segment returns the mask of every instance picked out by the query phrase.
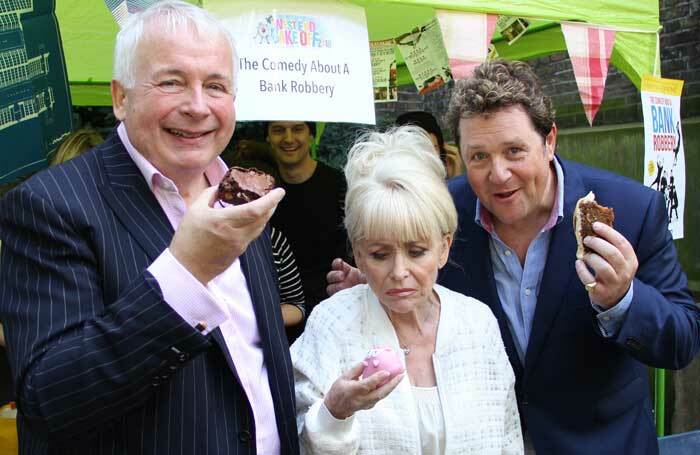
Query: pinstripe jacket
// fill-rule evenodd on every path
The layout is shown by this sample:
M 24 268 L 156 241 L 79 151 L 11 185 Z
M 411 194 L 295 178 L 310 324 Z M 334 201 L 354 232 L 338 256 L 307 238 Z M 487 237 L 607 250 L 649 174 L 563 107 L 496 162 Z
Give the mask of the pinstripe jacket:
M 154 196 L 115 133 L 106 142 L 84 155 L 37 175 L 0 200 L 0 235 L 2 242 L 0 265 L 0 317 L 5 326 L 19 406 L 18 423 L 21 454 L 255 454 L 255 431 L 252 412 L 219 329 L 204 337 L 164 302 L 158 284 L 145 269 L 169 244 L 174 231 Z M 267 229 L 240 258 L 255 308 L 283 454 L 298 454 L 291 365 L 281 315 Z

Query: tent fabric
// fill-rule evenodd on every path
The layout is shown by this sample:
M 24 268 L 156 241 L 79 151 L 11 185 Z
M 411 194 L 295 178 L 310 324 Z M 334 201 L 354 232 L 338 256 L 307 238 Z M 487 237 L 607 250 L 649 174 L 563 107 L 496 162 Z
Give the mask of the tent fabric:
M 637 88 L 641 88 L 641 79 L 645 75 L 661 76 L 660 67 L 660 56 L 659 47 L 660 43 L 658 34 L 629 32 L 618 32 L 616 35 L 616 40 L 611 57 L 611 63 L 622 72 L 634 83 Z
M 472 75 L 474 68 L 487 59 L 489 45 L 496 27 L 497 15 L 490 14 L 462 12 L 442 10 L 435 10 L 441 27 L 445 46 L 449 59 L 450 68 L 454 79 L 461 79 Z
M 500 56 L 509 59 L 525 60 L 567 50 L 559 24 L 562 21 L 578 21 L 606 28 L 614 28 L 618 33 L 610 62 L 620 70 L 638 87 L 644 74 L 660 75 L 658 46 L 659 14 L 658 0 L 540 0 L 504 0 L 497 2 L 482 0 L 347 0 L 366 9 L 369 39 L 376 40 L 392 38 L 423 24 L 435 17 L 435 9 L 442 9 L 516 16 L 529 18 L 532 22 L 527 33 L 510 46 L 495 32 L 493 41 Z M 119 28 L 104 2 L 86 2 L 82 0 L 62 0 L 56 5 L 74 105 L 110 105 L 109 83 L 111 79 L 113 42 Z M 402 85 L 411 84 L 412 81 L 397 49 L 398 83 Z M 192 2 L 203 6 L 226 3 L 232 0 L 200 0 Z
M 638 0 L 633 2 L 626 0 L 508 0 L 497 1 L 471 0 L 386 0 L 382 1 L 362 0 L 355 0 L 351 2 L 368 8 L 387 9 L 391 10 L 396 6 L 404 7 L 413 6 L 428 7 L 432 9 L 448 9 L 541 19 L 558 22 L 564 20 L 586 22 L 593 25 L 604 25 L 654 33 L 659 30 L 659 9 L 658 0 Z M 395 19 L 403 16 L 396 14 Z

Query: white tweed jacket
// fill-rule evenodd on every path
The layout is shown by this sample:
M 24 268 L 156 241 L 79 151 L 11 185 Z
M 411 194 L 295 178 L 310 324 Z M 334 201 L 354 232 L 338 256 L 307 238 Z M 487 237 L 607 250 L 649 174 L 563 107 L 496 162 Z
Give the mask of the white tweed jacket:
M 309 317 L 305 332 L 291 347 L 297 403 L 297 420 L 302 454 L 420 454 L 418 417 L 410 383 L 407 375 L 393 392 L 370 410 L 359 411 L 351 418 L 341 421 L 332 418 L 322 405 L 325 394 L 340 375 L 363 359 L 373 345 L 389 345 L 399 352 L 399 343 L 391 322 L 369 286 L 359 285 L 338 293 L 318 305 Z M 523 444 L 514 388 L 515 379 L 502 342 L 496 320 L 488 307 L 477 300 L 436 285 L 435 289 L 440 298 L 441 310 L 433 362 L 445 423 L 445 454 L 523 454 Z

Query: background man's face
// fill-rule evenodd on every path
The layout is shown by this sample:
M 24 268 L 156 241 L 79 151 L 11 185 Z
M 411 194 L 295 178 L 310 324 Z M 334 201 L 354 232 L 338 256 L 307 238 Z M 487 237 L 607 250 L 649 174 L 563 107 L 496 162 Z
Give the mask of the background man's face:
M 281 167 L 295 166 L 311 159 L 309 153 L 312 137 L 308 126 L 305 122 L 287 121 L 280 121 L 278 122 L 271 122 L 268 127 L 267 136 L 267 140 L 271 147 L 278 164 Z
M 495 222 L 510 225 L 518 225 L 529 222 L 538 223 L 543 213 L 546 217 L 551 211 L 550 196 L 555 190 L 555 181 L 550 165 L 553 158 L 556 135 L 556 127 L 552 130 L 545 140 L 535 129 L 530 117 L 521 106 L 511 106 L 488 114 L 460 120 L 459 126 L 461 139 L 460 148 L 466 167 L 469 182 L 481 202 L 495 218 Z
M 171 178 L 203 171 L 223 149 L 231 138 L 235 125 L 232 61 L 230 46 L 222 35 L 211 41 L 185 32 L 174 36 L 146 32 L 137 50 L 136 63 L 136 82 L 134 88 L 125 88 L 118 82 L 114 81 L 112 91 L 115 115 L 125 124 L 129 138 L 135 148 L 161 172 Z

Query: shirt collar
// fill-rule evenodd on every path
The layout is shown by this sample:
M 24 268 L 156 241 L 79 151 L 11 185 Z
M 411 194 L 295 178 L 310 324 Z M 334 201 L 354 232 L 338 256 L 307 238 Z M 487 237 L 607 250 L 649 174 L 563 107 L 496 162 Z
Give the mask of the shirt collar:
M 177 189 L 174 182 L 155 168 L 141 153 L 137 151 L 130 141 L 124 123 L 120 123 L 117 128 L 117 132 L 129 155 L 145 179 L 149 184 L 152 191 L 157 188 L 177 192 Z M 222 179 L 228 168 L 221 158 L 218 157 L 205 169 L 204 173 L 210 185 L 217 185 Z
M 542 229 L 543 232 L 552 228 L 563 220 L 564 196 L 564 173 L 556 156 L 553 161 L 557 179 L 557 184 L 555 201 L 549 218 Z M 494 234 L 494 227 L 491 213 L 481 204 L 477 197 L 476 204 L 475 216 L 474 220 L 476 224 L 484 228 L 490 234 Z

